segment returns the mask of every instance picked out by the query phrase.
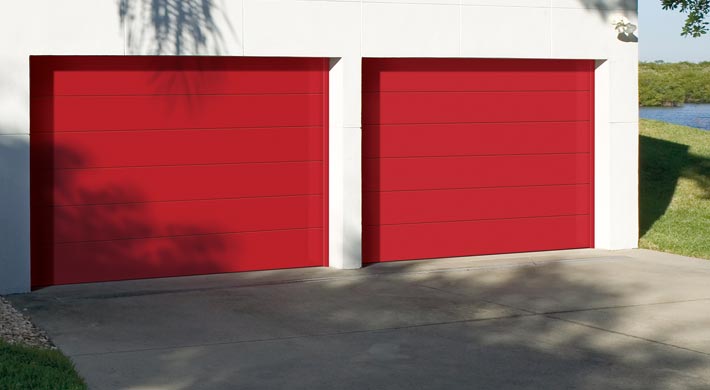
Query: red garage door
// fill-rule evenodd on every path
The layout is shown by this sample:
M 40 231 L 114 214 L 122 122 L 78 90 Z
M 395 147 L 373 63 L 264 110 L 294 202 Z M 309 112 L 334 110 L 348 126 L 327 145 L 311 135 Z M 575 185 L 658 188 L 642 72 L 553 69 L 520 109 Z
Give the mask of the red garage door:
M 322 59 L 247 58 L 109 57 L 32 57 L 31 62 L 31 149 L 32 273 L 34 286 L 72 283 L 323 265 L 325 260 L 326 153 L 327 63 Z
M 589 247 L 593 245 L 593 61 L 426 59 L 366 59 L 363 64 L 363 254 L 364 262 L 370 262 Z

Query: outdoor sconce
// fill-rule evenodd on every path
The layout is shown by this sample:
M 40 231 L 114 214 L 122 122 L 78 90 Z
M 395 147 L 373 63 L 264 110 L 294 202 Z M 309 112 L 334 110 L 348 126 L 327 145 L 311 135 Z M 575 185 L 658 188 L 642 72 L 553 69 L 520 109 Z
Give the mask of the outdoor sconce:
M 626 17 L 622 16 L 616 16 L 611 19 L 612 26 L 614 26 L 615 30 L 618 34 L 618 39 L 625 42 L 637 42 L 638 38 L 634 34 L 637 29 L 637 25 L 630 22 Z

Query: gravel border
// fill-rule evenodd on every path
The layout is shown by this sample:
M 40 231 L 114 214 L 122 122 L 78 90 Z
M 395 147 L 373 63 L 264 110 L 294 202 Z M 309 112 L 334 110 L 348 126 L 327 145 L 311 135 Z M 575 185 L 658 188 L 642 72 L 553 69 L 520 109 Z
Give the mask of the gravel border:
M 49 349 L 56 349 L 56 348 L 45 333 L 33 324 L 29 318 L 17 310 L 4 298 L 0 297 L 0 340 L 4 341 L 10 344 L 20 344 L 35 347 Z

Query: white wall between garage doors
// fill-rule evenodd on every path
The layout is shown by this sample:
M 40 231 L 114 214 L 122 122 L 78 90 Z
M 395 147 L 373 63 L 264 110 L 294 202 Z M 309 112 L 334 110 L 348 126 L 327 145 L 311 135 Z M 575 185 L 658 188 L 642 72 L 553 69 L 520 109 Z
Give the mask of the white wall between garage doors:
M 360 267 L 361 214 L 360 175 L 361 57 L 416 57 L 598 59 L 596 78 L 595 245 L 600 248 L 615 249 L 636 247 L 638 238 L 638 164 L 637 43 L 619 41 L 609 19 L 620 14 L 637 23 L 636 0 L 206 0 L 209 12 L 184 12 L 186 29 L 173 22 L 157 27 L 148 11 L 153 0 L 27 0 L 7 5 L 0 18 L 0 148 L 0 293 L 24 292 L 29 290 L 29 55 L 174 55 L 299 56 L 336 58 L 331 69 L 330 176 L 330 264 L 338 268 Z M 159 2 L 183 11 L 203 1 L 164 0 Z

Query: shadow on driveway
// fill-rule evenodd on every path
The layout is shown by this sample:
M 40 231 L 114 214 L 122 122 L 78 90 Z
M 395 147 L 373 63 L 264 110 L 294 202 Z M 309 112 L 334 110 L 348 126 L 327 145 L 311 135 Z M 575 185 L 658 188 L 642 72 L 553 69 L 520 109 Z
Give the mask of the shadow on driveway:
M 422 389 L 489 388 L 538 389 L 542 388 L 705 389 L 710 387 L 710 333 L 705 325 L 710 321 L 710 263 L 647 251 L 608 252 L 584 250 L 525 255 L 512 255 L 382 264 L 358 270 L 303 269 L 53 287 L 25 295 L 10 296 L 14 304 L 29 311 L 32 317 L 74 361 L 93 389 L 277 389 Z

